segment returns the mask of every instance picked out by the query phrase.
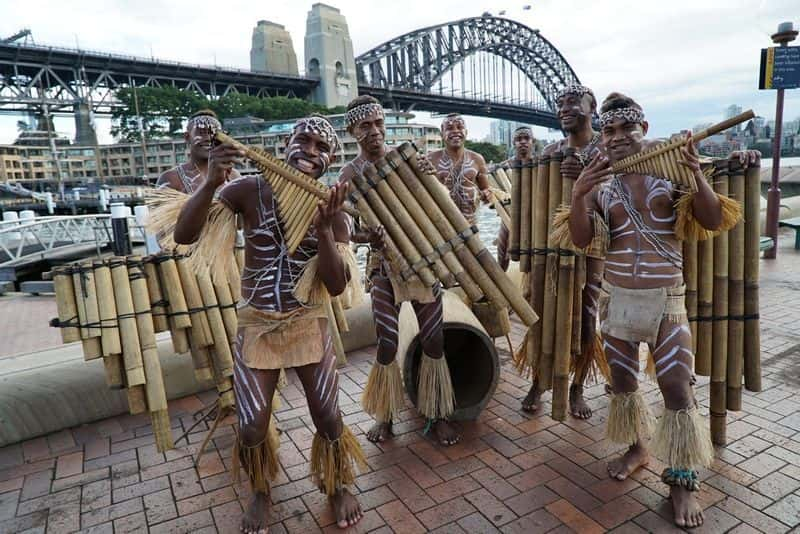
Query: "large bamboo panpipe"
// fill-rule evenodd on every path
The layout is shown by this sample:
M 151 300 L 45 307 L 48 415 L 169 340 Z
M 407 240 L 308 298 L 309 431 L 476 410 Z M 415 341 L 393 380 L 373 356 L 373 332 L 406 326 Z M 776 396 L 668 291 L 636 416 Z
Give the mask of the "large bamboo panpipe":
M 744 204 L 745 232 L 744 257 L 745 255 L 744 272 L 744 373 L 745 387 L 750 391 L 756 392 L 761 391 L 761 366 L 759 304 L 759 276 L 760 234 L 759 230 L 760 196 L 760 169 L 757 165 L 748 167 L 745 174 L 745 200 Z
M 533 207 L 531 202 L 532 194 L 532 166 L 529 162 L 521 163 L 520 192 L 520 200 L 521 204 L 520 213 L 520 242 L 519 246 L 520 250 L 520 271 L 524 273 L 530 272 L 531 260 L 531 252 L 532 209 Z
M 509 305 L 526 326 L 531 326 L 538 318 L 510 279 L 498 264 L 494 257 L 486 248 L 476 233 L 450 198 L 449 193 L 434 176 L 426 174 L 419 169 L 416 147 L 410 143 L 402 143 L 397 150 L 404 161 L 395 158 L 394 162 L 400 175 L 413 192 L 401 167 L 407 166 L 417 178 L 413 181 L 422 183 L 430 196 L 445 216 L 450 227 L 442 226 L 439 230 L 452 245 L 461 240 L 474 258 L 480 265 L 480 269 L 474 270 L 462 261 L 463 266 L 481 288 L 486 298 L 500 305 Z M 387 153 L 387 160 L 392 161 Z
M 710 390 L 710 409 L 712 441 L 718 445 L 726 445 L 726 388 L 728 352 L 727 348 L 728 336 L 728 314 L 729 310 L 728 283 L 729 244 L 727 232 L 722 232 L 714 238 L 713 254 L 714 258 L 713 309 L 715 319 L 712 324 L 712 362 Z M 715 182 L 714 189 L 717 194 L 727 196 L 729 187 L 728 163 L 724 160 L 715 163 L 716 171 L 714 177 Z
M 127 258 L 127 267 L 134 309 L 146 380 L 145 387 L 145 395 L 147 407 L 150 414 L 155 441 L 159 452 L 163 452 L 173 447 L 173 441 L 164 382 L 156 342 L 153 318 L 151 312 L 150 294 L 148 290 L 148 278 L 140 257 L 132 256 Z
M 653 147 L 618 161 L 612 165 L 612 173 L 617 174 L 627 172 L 634 172 L 668 179 L 681 186 L 691 191 L 697 191 L 697 186 L 693 174 L 688 168 L 679 163 L 684 160 L 680 149 L 688 143 L 688 136 L 680 135 L 668 141 L 663 142 Z M 755 116 L 751 109 L 743 113 L 714 125 L 692 135 L 693 142 L 697 143 L 710 136 L 721 132 L 736 125 L 751 119 Z
M 461 264 L 440 232 L 436 224 L 421 224 L 420 227 L 426 239 L 441 255 L 441 259 L 473 303 L 483 296 L 480 288 Z M 390 162 L 383 158 L 375 162 L 378 173 L 388 184 L 400 202 L 407 207 L 409 212 L 414 214 L 415 221 L 425 221 L 430 218 L 445 216 L 440 211 L 426 212 L 396 172 Z
M 728 294 L 729 298 L 727 354 L 727 384 L 726 399 L 727 409 L 734 411 L 741 411 L 743 369 L 744 333 L 744 267 L 745 221 L 740 221 L 735 227 L 728 232 L 729 248 L 728 280 L 729 284 Z M 745 200 L 744 169 L 737 159 L 728 160 L 730 177 L 729 196 L 743 205 Z
M 512 175 L 511 181 L 512 185 L 511 193 L 512 197 L 510 218 L 511 218 L 508 253 L 511 260 L 520 261 L 520 249 L 521 245 L 520 241 L 522 206 L 521 186 L 522 174 L 522 162 L 519 160 L 514 160 L 511 167 Z

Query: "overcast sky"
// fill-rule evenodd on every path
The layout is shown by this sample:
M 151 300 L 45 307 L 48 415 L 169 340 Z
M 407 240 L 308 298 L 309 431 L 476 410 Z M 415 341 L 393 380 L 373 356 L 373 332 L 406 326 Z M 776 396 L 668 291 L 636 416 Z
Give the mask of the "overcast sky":
M 362 0 L 332 0 L 329 4 L 339 8 L 347 19 L 356 56 L 395 36 L 422 27 L 506 9 L 506 16 L 537 29 L 563 54 L 583 83 L 592 87 L 599 98 L 616 89 L 634 97 L 644 106 L 654 135 L 662 136 L 700 123 L 720 120 L 726 106 L 736 103 L 772 120 L 775 113 L 775 92 L 757 90 L 760 49 L 771 45 L 770 37 L 779 22 L 789 20 L 800 26 L 800 11 L 797 0 L 677 0 L 663 1 L 597 0 L 487 1 L 469 0 L 369 2 Z M 248 67 L 251 31 L 260 18 L 283 24 L 291 31 L 301 70 L 306 18 L 312 3 L 294 0 L 238 1 L 217 2 L 174 0 L 36 1 L 0 0 L 0 37 L 7 37 L 23 27 L 30 28 L 37 43 L 99 50 L 188 62 Z M 0 120 L 0 143 L 9 143 L 16 137 L 16 116 L 1 115 Z M 787 91 L 785 119 L 800 117 L 800 90 Z M 488 132 L 488 119 L 470 119 L 470 137 L 481 138 Z M 58 120 L 55 128 L 71 136 L 74 129 L 71 118 Z M 100 121 L 101 142 L 110 142 L 106 121 Z

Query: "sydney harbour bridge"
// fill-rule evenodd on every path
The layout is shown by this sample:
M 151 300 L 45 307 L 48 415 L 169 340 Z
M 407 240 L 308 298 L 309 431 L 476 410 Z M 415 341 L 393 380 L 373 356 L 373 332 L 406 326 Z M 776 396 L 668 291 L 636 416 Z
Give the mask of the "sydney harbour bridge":
M 523 122 L 548 127 L 557 127 L 555 95 L 565 85 L 578 83 L 578 77 L 562 55 L 539 31 L 510 19 L 485 15 L 422 28 L 396 37 L 356 57 L 355 64 L 358 92 L 373 94 L 386 106 L 393 109 L 459 113 Z M 33 44 L 12 39 L 0 40 L 0 113 L 75 114 L 79 139 L 82 124 L 92 114 L 110 114 L 116 106 L 123 105 L 113 97 L 116 90 L 125 87 L 148 87 L 169 85 L 193 91 L 212 99 L 234 92 L 257 96 L 282 95 L 310 99 L 321 82 L 312 72 L 302 76 L 187 63 Z

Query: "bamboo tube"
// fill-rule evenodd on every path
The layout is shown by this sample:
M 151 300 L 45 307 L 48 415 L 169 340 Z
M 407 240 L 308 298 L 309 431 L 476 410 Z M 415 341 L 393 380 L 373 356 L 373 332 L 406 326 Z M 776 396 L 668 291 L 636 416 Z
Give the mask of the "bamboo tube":
M 512 193 L 512 186 L 507 174 L 503 167 L 498 167 L 496 170 L 496 175 L 498 179 L 498 184 L 503 191 L 507 193 Z
M 93 262 L 98 308 L 101 326 L 101 343 L 103 356 L 108 356 L 112 354 L 122 354 L 122 350 L 120 338 L 119 329 L 117 322 L 117 313 L 110 269 L 101 259 Z
M 547 240 L 548 253 L 546 259 L 546 267 L 544 289 L 542 339 L 542 346 L 538 372 L 539 386 L 540 391 L 551 389 L 555 359 L 555 348 L 557 312 L 557 295 L 559 268 L 559 258 L 555 250 L 555 245 L 551 231 L 548 231 Z M 561 203 L 562 189 L 562 179 L 560 171 L 560 165 L 562 157 L 561 152 L 556 152 L 550 155 L 549 164 L 549 183 L 547 220 L 551 224 L 556 210 Z
M 235 343 L 238 332 L 238 321 L 236 309 L 236 304 L 232 295 L 230 286 L 226 281 L 214 282 L 212 280 L 223 321 L 229 344 Z
M 129 405 L 129 414 L 136 415 L 146 412 L 147 410 L 145 387 L 144 385 L 138 385 L 134 386 L 129 386 L 126 388 L 126 392 Z
M 702 376 L 711 376 L 712 368 L 712 332 L 714 273 L 714 254 L 713 237 L 703 241 L 699 241 L 697 245 L 698 266 L 697 297 L 697 335 L 695 365 L 695 374 Z
M 110 389 L 118 390 L 124 388 L 124 383 L 123 370 L 124 368 L 122 354 L 112 354 L 103 358 L 106 383 Z
M 406 234 L 400 224 L 375 190 L 369 187 L 363 177 L 356 175 L 351 180 L 363 196 L 364 202 L 369 204 L 373 211 L 378 216 L 381 224 L 397 245 L 402 254 L 426 286 L 431 287 L 436 283 L 436 278 L 419 251 Z
M 697 332 L 698 324 L 697 320 L 698 308 L 698 246 L 697 241 L 687 241 L 683 242 L 684 276 L 684 280 L 686 287 L 686 293 L 685 293 L 687 313 L 692 337 L 692 350 L 693 354 L 697 355 Z
M 209 275 L 205 274 L 198 274 L 196 278 L 212 336 L 214 349 L 211 353 L 213 360 L 214 366 L 218 371 L 221 376 L 233 376 L 233 359 L 230 348 L 230 342 L 220 310 L 213 284 Z
M 729 245 L 728 232 L 722 232 L 714 238 L 714 252 L 713 314 L 715 319 L 712 323 L 712 370 L 710 388 L 710 408 L 712 441 L 718 445 L 726 445 L 726 396 L 728 324 L 727 317 L 729 304 L 728 285 L 728 267 Z M 727 169 L 727 161 L 715 162 L 716 171 L 714 189 L 717 194 L 727 196 L 729 187 L 729 179 Z
M 102 358 L 102 349 L 101 338 L 89 338 L 82 341 L 82 346 L 84 358 L 85 362 L 86 361 Z
M 445 188 L 434 181 L 433 188 L 440 194 L 438 202 L 423 183 L 414 170 L 397 151 L 390 151 L 386 157 L 406 186 L 429 216 L 430 221 L 453 247 L 453 251 L 458 260 L 479 287 L 483 295 L 500 307 L 509 307 L 509 302 L 495 282 L 502 280 L 498 277 L 492 278 L 487 270 L 473 252 L 465 245 L 464 236 L 471 231 L 467 227 L 467 223 L 451 200 Z M 460 237 L 455 227 L 448 216 L 443 212 L 442 202 L 460 216 L 463 223 L 464 232 Z M 506 280 L 508 275 L 502 273 Z
M 214 377 L 212 368 L 210 352 L 207 347 L 195 346 L 193 343 L 191 332 L 188 333 L 188 338 L 194 369 L 195 376 L 196 380 L 202 382 L 212 380 Z
M 531 284 L 530 292 L 532 308 L 539 317 L 544 317 L 543 307 L 544 303 L 546 267 L 547 257 L 546 253 L 549 221 L 548 216 L 548 203 L 550 174 L 549 169 L 550 161 L 548 156 L 542 156 L 538 162 L 537 172 L 534 183 L 534 194 L 535 202 L 533 211 L 534 219 L 533 246 Z M 543 321 L 539 321 L 531 328 L 528 344 L 528 360 L 533 370 L 537 370 L 541 356 L 543 328 Z
M 483 270 L 494 283 L 483 287 L 473 271 L 469 272 L 481 286 L 485 296 L 501 305 L 509 305 L 526 326 L 531 326 L 538 318 L 520 293 L 519 289 L 511 280 L 498 264 L 495 258 L 483 244 L 477 234 L 472 232 L 470 225 L 452 201 L 448 202 L 449 192 L 443 188 L 437 178 L 420 171 L 416 157 L 416 148 L 410 143 L 403 143 L 397 150 L 440 207 L 455 230 L 466 237 L 466 245 L 481 265 Z M 493 293 L 495 288 L 499 289 L 498 293 Z
M 174 354 L 182 354 L 186 353 L 190 351 L 190 346 L 188 336 L 188 329 L 180 329 L 176 330 L 171 330 L 170 334 L 173 347 Z
M 337 366 L 341 367 L 347 365 L 347 360 L 342 341 L 339 326 L 338 326 L 331 299 L 325 299 L 324 305 L 328 321 L 329 332 L 332 338 L 335 353 L 336 353 Z
M 161 282 L 168 302 L 169 316 L 172 331 L 174 331 L 191 327 L 191 320 L 188 313 L 188 309 L 174 257 L 167 255 L 159 255 L 155 261 L 158 267 Z
M 510 218 L 511 216 L 511 222 L 509 238 L 509 247 L 508 251 L 510 259 L 519 262 L 521 257 L 520 250 L 521 246 L 522 202 L 522 190 L 521 186 L 522 174 L 522 162 L 519 160 L 514 160 L 512 164 L 511 193 L 512 197 Z
M 91 262 L 85 262 L 81 264 L 76 264 L 73 270 L 73 281 L 75 288 L 76 301 L 78 308 L 79 321 L 81 325 L 80 330 L 82 339 L 99 338 L 101 334 L 99 314 L 93 270 Z M 84 352 L 84 356 L 86 360 L 93 359 L 102 355 L 102 351 L 98 354 L 92 353 L 91 357 Z
M 576 358 L 582 353 L 582 308 L 583 288 L 586 282 L 587 271 L 586 256 L 582 254 L 576 254 L 574 259 L 575 265 L 574 273 L 573 294 L 571 329 L 571 352 Z M 566 179 L 562 176 L 562 207 L 571 201 L 574 179 Z M 564 159 L 571 157 L 577 161 L 576 154 L 577 151 L 572 147 L 566 147 L 564 150 Z
M 728 232 L 729 246 L 729 308 L 727 356 L 727 383 L 726 402 L 728 410 L 737 411 L 741 410 L 743 369 L 744 365 L 743 353 L 744 349 L 744 253 L 745 237 L 744 222 L 740 221 L 735 227 Z M 740 203 L 744 204 L 744 170 L 737 158 L 733 158 L 728 161 L 731 176 L 729 196 Z
M 531 165 L 526 162 L 521 162 L 520 183 L 520 242 L 519 246 L 520 250 L 520 271 L 524 273 L 530 272 L 531 229 L 532 213 L 531 195 L 532 181 Z
M 746 390 L 757 392 L 762 390 L 761 375 L 761 363 L 759 305 L 760 208 L 760 169 L 757 165 L 748 167 L 745 174 L 745 191 L 744 214 L 745 223 L 744 304 L 744 313 L 746 318 L 744 324 L 744 376 Z
M 56 267 L 53 271 L 53 278 L 58 314 L 58 319 L 61 324 L 79 324 L 78 309 L 72 275 L 70 267 Z M 80 329 L 74 326 L 64 327 L 60 328 L 60 333 L 63 343 L 69 343 L 81 340 Z
M 475 302 L 482 297 L 480 288 L 460 263 L 435 224 L 430 224 L 430 219 L 434 217 L 443 217 L 440 211 L 426 212 L 400 178 L 389 161 L 382 158 L 375 163 L 379 173 L 387 182 L 396 195 L 400 202 L 408 208 L 409 212 L 414 213 L 417 223 L 424 233 L 426 238 L 441 256 L 443 262 L 454 276 L 471 301 Z
M 158 451 L 162 452 L 173 447 L 173 440 L 170 427 L 167 401 L 162 371 L 159 358 L 152 315 L 150 305 L 150 295 L 148 289 L 148 280 L 141 258 L 132 255 L 127 262 L 128 273 L 134 310 L 136 314 L 136 322 L 142 353 L 142 358 L 146 380 L 145 387 L 145 395 L 147 403 L 147 408 L 150 413 L 154 436 Z
M 398 222 L 404 234 L 409 238 L 420 254 L 428 263 L 438 279 L 446 289 L 456 284 L 455 276 L 442 261 L 439 254 L 435 252 L 431 243 L 420 228 L 425 225 L 425 212 L 410 212 L 411 207 L 401 202 L 396 193 L 378 171 L 374 165 L 366 165 L 363 171 L 366 179 L 371 181 L 375 184 L 372 188 L 387 207 L 391 207 L 391 213 Z M 367 196 L 369 200 L 369 191 Z
M 191 338 L 194 347 L 207 347 L 213 345 L 213 339 L 207 317 L 205 312 L 196 277 L 188 265 L 185 258 L 180 257 L 176 259 L 177 270 L 180 276 L 181 286 L 188 306 L 192 327 L 189 334 Z
M 155 332 L 161 332 L 169 330 L 169 322 L 167 318 L 167 311 L 166 302 L 162 291 L 154 256 L 150 256 L 144 259 L 144 271 L 147 277 L 147 284 Z
M 350 331 L 349 324 L 346 317 L 344 308 L 341 301 L 339 297 L 333 297 L 331 300 L 331 305 L 338 329 L 342 333 L 346 333 Z
M 125 372 L 125 384 L 129 389 L 133 386 L 145 385 L 146 380 L 143 365 L 141 347 L 138 333 L 126 260 L 124 257 L 113 257 L 108 263 L 110 267 L 115 296 Z

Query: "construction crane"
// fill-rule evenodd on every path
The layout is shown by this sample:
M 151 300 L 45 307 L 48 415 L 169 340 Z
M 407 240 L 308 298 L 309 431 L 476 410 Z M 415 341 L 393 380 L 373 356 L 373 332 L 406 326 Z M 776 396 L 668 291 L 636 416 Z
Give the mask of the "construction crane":
M 11 36 L 7 38 L 0 39 L 0 43 L 5 44 L 9 44 L 13 43 L 22 39 L 24 44 L 33 43 L 33 38 L 31 30 L 27 28 L 24 28 Z

